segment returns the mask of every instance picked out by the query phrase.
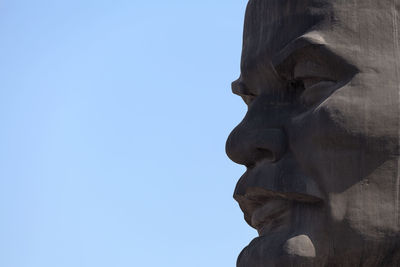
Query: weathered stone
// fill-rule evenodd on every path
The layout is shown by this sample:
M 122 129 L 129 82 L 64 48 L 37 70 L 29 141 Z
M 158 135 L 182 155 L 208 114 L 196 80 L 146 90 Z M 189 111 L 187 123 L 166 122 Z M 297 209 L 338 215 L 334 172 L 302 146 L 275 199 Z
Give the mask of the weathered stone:
M 260 234 L 240 254 L 237 265 L 241 267 L 266 266 L 400 266 L 400 174 L 400 47 L 399 43 L 400 3 L 396 0 L 250 0 L 246 10 L 240 78 L 231 84 L 233 92 L 241 96 L 248 106 L 248 111 L 242 122 L 234 129 L 226 142 L 227 155 L 235 162 L 246 166 L 247 170 L 238 182 L 234 193 L 246 220 Z

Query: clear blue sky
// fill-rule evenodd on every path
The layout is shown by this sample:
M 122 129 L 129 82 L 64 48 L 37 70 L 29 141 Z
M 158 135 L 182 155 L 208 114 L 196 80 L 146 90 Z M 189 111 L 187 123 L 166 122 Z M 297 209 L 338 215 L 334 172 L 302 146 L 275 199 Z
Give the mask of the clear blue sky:
M 238 253 L 257 234 L 244 221 L 237 205 L 232 198 L 233 189 L 244 168 L 233 163 L 225 155 L 224 147 L 226 138 L 232 129 L 243 117 L 246 109 L 241 100 L 230 93 L 230 82 L 238 77 L 245 0 L 205 0 L 201 1 L 171 0 L 140 1 L 136 0 L 37 0 L 2 0 L 0 4 L 0 218 L 0 267 L 105 267 L 144 266 L 159 267 L 234 266 Z

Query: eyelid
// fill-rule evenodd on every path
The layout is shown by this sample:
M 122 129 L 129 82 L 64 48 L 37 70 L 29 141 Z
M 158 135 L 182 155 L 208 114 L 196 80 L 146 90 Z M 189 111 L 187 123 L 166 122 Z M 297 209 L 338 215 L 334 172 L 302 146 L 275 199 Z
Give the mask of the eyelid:
M 301 96 L 301 101 L 305 104 L 309 106 L 313 105 L 322 101 L 328 97 L 335 89 L 336 82 L 330 81 L 322 80 L 311 85 L 307 88 L 306 89 Z
M 300 61 L 294 66 L 293 75 L 295 79 L 305 79 L 318 78 L 328 80 L 332 80 L 332 75 L 327 67 L 320 64 L 318 64 L 312 61 Z
M 297 38 L 288 44 L 282 49 L 278 52 L 276 56 L 271 60 L 274 65 L 278 65 L 287 59 L 291 55 L 304 49 L 307 49 L 311 47 L 319 47 L 324 46 L 327 44 L 324 38 L 316 31 L 311 31 Z
M 304 85 L 305 89 L 309 88 L 317 84 L 325 82 L 334 83 L 336 83 L 337 82 L 333 80 L 328 78 L 318 77 L 298 77 L 300 78 L 295 78 L 302 81 Z

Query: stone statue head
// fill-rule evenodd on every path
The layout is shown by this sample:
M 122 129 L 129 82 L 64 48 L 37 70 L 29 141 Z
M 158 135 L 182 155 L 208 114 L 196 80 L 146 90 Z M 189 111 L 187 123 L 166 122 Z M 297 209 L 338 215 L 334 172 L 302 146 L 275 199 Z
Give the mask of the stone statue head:
M 396 0 L 250 0 L 246 9 L 240 77 L 232 83 L 232 91 L 243 98 L 249 109 L 243 120 L 231 133 L 226 144 L 227 155 L 235 162 L 246 166 L 247 170 L 239 180 L 234 192 L 234 198 L 239 204 L 247 223 L 258 231 L 259 235 L 240 254 L 237 263 L 239 267 L 268 266 L 400 266 L 400 240 L 399 236 L 400 204 L 400 162 L 399 158 L 400 114 L 400 3 Z

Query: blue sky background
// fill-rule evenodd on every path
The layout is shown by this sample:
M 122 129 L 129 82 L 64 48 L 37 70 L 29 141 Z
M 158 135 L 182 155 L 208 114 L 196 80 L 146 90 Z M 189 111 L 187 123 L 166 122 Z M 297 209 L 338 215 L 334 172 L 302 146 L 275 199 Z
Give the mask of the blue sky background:
M 239 252 L 257 234 L 243 221 L 241 212 L 232 197 L 233 189 L 244 168 L 233 163 L 225 156 L 224 145 L 228 134 L 244 115 L 246 109 L 241 100 L 230 93 L 230 82 L 238 77 L 245 0 L 164 1 L 112 0 L 2 0 L 0 4 L 0 220 L 0 267 L 103 267 L 144 266 L 159 267 L 234 266 Z

